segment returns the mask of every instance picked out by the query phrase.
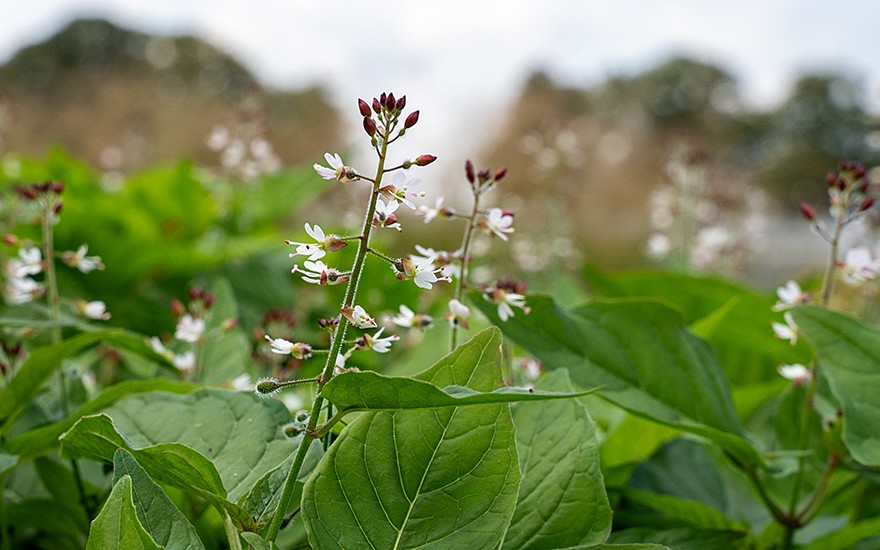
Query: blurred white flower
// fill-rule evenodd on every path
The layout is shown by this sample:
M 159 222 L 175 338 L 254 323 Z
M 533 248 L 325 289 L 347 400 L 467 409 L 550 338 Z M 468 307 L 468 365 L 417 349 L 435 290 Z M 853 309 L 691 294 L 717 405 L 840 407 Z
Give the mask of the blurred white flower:
M 32 275 L 39 274 L 42 270 L 42 257 L 40 249 L 36 247 L 23 247 L 18 252 L 18 259 L 10 259 L 8 269 L 13 277 L 22 278 Z
M 19 277 L 8 277 L 4 286 L 4 298 L 7 303 L 11 305 L 18 305 L 26 303 L 43 294 L 44 290 L 43 285 L 27 277 L 17 278 Z
M 106 310 L 106 304 L 102 301 L 93 301 L 87 302 L 83 300 L 76 300 L 74 304 L 78 312 L 82 315 L 88 318 L 98 320 L 109 320 L 111 316 Z
M 783 311 L 791 308 L 799 304 L 809 301 L 811 294 L 803 292 L 799 284 L 793 280 L 789 280 L 785 285 L 778 288 L 776 292 L 778 297 L 778 301 L 772 308 L 773 311 Z
M 875 279 L 880 269 L 880 262 L 873 258 L 869 249 L 863 245 L 849 249 L 845 254 L 842 267 L 843 278 L 848 284 L 857 285 Z
M 796 325 L 790 312 L 786 312 L 784 315 L 785 324 L 779 323 L 772 323 L 772 327 L 775 335 L 778 338 L 788 340 L 792 345 L 796 345 L 799 332 L 799 327 Z
M 484 221 L 480 224 L 487 230 L 496 235 L 504 241 L 508 240 L 508 234 L 514 232 L 513 224 L 514 218 L 512 214 L 506 213 L 500 208 L 491 208 L 488 212 Z
M 231 387 L 235 390 L 240 391 L 251 391 L 254 385 L 249 374 L 245 373 L 239 375 L 230 382 Z
M 399 305 L 399 314 L 391 318 L 392 323 L 402 327 L 423 329 L 432 323 L 433 319 L 429 316 L 424 314 L 417 314 L 405 305 Z
M 801 364 L 786 364 L 778 367 L 779 374 L 784 378 L 792 381 L 797 385 L 802 385 L 812 380 L 813 376 L 812 372 L 808 368 Z
M 435 204 L 433 208 L 426 205 L 420 205 L 418 211 L 420 215 L 424 216 L 424 223 L 427 224 L 448 210 L 443 206 L 444 198 L 443 196 L 438 196 L 435 200 Z
M 175 332 L 174 337 L 179 340 L 192 343 L 197 342 L 204 332 L 205 328 L 205 320 L 193 317 L 189 314 L 185 314 L 179 319 Z
M 172 358 L 172 362 L 176 368 L 182 372 L 187 373 L 191 371 L 195 365 L 196 361 L 196 357 L 194 351 L 188 351 L 180 355 L 175 354 Z

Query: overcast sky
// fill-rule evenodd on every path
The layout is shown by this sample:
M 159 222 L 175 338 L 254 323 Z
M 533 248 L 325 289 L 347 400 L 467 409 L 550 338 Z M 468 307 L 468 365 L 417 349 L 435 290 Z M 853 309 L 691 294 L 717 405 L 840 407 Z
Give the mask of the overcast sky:
M 421 108 L 420 137 L 410 140 L 414 155 L 438 140 L 452 135 L 458 143 L 476 142 L 502 116 L 504 104 L 515 98 L 524 79 L 534 68 L 543 68 L 556 78 L 572 84 L 595 84 L 610 74 L 633 74 L 678 53 L 721 65 L 737 79 L 748 101 L 757 105 L 771 105 L 785 95 L 796 74 L 805 71 L 836 71 L 859 78 L 865 86 L 872 111 L 880 112 L 880 0 L 754 0 L 720 1 L 696 0 L 619 0 L 602 2 L 587 0 L 460 0 L 401 2 L 263 0 L 0 0 L 0 62 L 6 61 L 20 46 L 44 40 L 74 17 L 99 16 L 143 31 L 199 35 L 245 62 L 265 84 L 279 88 L 321 83 L 357 125 L 356 97 L 369 98 L 386 89 L 408 96 L 410 106 Z

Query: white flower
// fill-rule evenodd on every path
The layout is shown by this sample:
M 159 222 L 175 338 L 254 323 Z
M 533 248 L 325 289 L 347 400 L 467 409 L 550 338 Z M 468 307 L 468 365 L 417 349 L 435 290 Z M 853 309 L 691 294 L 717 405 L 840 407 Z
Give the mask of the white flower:
M 164 356 L 168 356 L 171 352 L 164 346 L 159 338 L 154 335 L 147 340 L 148 345 L 157 353 Z
M 787 365 L 782 365 L 777 369 L 780 375 L 784 378 L 792 381 L 797 385 L 802 385 L 812 380 L 813 376 L 812 372 L 808 368 L 801 364 L 785 364 Z
M 647 245 L 647 253 L 651 258 L 662 259 L 668 255 L 672 248 L 672 243 L 668 236 L 660 233 L 654 233 L 649 238 Z
M 348 307 L 341 310 L 342 315 L 351 323 L 358 328 L 364 329 L 377 327 L 375 320 L 366 312 L 362 306 L 357 305 L 352 308 Z
M 271 352 L 280 355 L 291 355 L 295 358 L 300 360 L 305 359 L 311 356 L 312 349 L 310 345 L 301 342 L 293 343 L 287 340 L 279 338 L 277 339 L 273 339 L 266 334 L 265 338 L 271 345 Z
M 785 324 L 779 323 L 772 323 L 772 327 L 775 335 L 777 338 L 789 340 L 792 346 L 796 344 L 799 332 L 798 326 L 795 323 L 790 312 L 786 312 L 784 315 Z
M 19 305 L 29 302 L 35 297 L 42 294 L 44 290 L 43 285 L 27 277 L 20 278 L 16 277 L 9 277 L 4 286 L 4 298 L 9 305 Z
M 525 296 L 521 294 L 509 291 L 504 288 L 490 287 L 484 291 L 484 297 L 491 302 L 497 304 L 497 314 L 502 321 L 508 321 L 514 314 L 512 307 L 517 307 L 521 309 L 526 313 L 530 311 L 525 302 Z
M 100 256 L 86 256 L 88 249 L 88 244 L 82 244 L 76 252 L 67 251 L 62 254 L 62 260 L 70 267 L 78 269 L 83 273 L 88 273 L 95 270 L 103 270 L 105 266 L 101 261 Z
M 187 373 L 191 371 L 195 365 L 196 359 L 195 353 L 192 351 L 188 351 L 179 355 L 173 355 L 172 362 L 176 368 L 182 372 Z
M 185 314 L 179 319 L 174 336 L 177 340 L 194 343 L 199 340 L 205 329 L 205 320 L 193 317 L 189 314 Z
M 254 384 L 252 383 L 250 375 L 245 373 L 239 375 L 231 381 L 230 385 L 234 390 L 241 391 L 249 391 L 253 388 Z
M 448 210 L 443 206 L 444 196 L 438 196 L 435 200 L 435 204 L 433 208 L 426 205 L 421 205 L 418 210 L 420 215 L 424 216 L 424 223 L 427 224 L 439 216 L 443 215 Z
M 776 292 L 778 297 L 778 301 L 772 308 L 773 311 L 783 311 L 791 308 L 799 304 L 809 301 L 811 295 L 808 293 L 804 293 L 798 283 L 793 280 L 789 280 L 785 285 L 778 288 Z
M 334 285 L 346 282 L 350 279 L 349 274 L 345 274 L 334 268 L 331 268 L 319 260 L 314 262 L 308 261 L 304 262 L 304 269 L 296 265 L 292 268 L 292 273 L 303 273 L 302 280 L 309 283 L 321 285 Z
M 399 326 L 407 328 L 414 328 L 423 329 L 432 323 L 433 319 L 429 316 L 424 314 L 417 314 L 405 305 L 400 305 L 399 308 L 400 313 L 397 315 L 391 318 L 391 322 Z
M 541 375 L 543 371 L 543 367 L 541 363 L 532 358 L 524 358 L 519 361 L 519 365 L 522 371 L 523 378 L 527 381 L 532 382 L 538 379 Z
M 340 156 L 336 154 L 325 153 L 324 157 L 330 168 L 315 163 L 313 167 L 318 174 L 326 180 L 335 179 L 343 183 L 353 181 L 359 179 L 354 169 L 345 166 Z
M 505 213 L 501 208 L 493 208 L 488 211 L 485 219 L 481 224 L 484 228 L 493 233 L 506 242 L 508 239 L 507 234 L 514 232 L 513 224 L 514 220 L 513 215 L 509 213 Z
M 222 125 L 217 125 L 212 128 L 212 130 L 206 141 L 208 148 L 214 151 L 219 151 L 228 145 L 230 137 L 230 133 L 227 127 Z
M 402 203 L 411 209 L 416 210 L 415 204 L 406 197 L 415 197 L 424 196 L 424 193 L 412 193 L 411 189 L 420 185 L 421 181 L 419 178 L 413 178 L 409 180 L 403 172 L 396 172 L 392 177 L 390 185 L 384 186 L 378 190 L 386 199 Z
M 845 255 L 843 262 L 843 277 L 846 282 L 854 285 L 866 282 L 874 279 L 880 270 L 880 266 L 877 260 L 873 259 L 868 248 L 864 246 L 859 246 L 848 250 Z
M 438 277 L 438 273 L 442 272 L 442 268 L 435 268 L 433 264 L 434 257 L 411 256 L 410 258 L 404 258 L 400 260 L 404 271 L 397 273 L 398 278 L 405 279 L 412 279 L 417 286 L 424 289 L 431 289 L 434 283 L 442 281 L 450 282 L 451 278 L 444 276 Z
M 75 301 L 75 306 L 80 313 L 87 318 L 99 320 L 108 320 L 111 316 L 106 310 L 106 304 L 102 301 L 94 301 L 86 302 L 82 300 Z
M 42 258 L 40 249 L 36 247 L 27 247 L 20 249 L 18 253 L 19 259 L 14 259 L 9 262 L 11 264 L 8 268 L 13 276 L 21 278 L 31 275 L 39 274 L 42 270 Z
M 401 231 L 402 229 L 394 213 L 398 208 L 400 203 L 395 200 L 390 200 L 386 203 L 380 198 L 378 198 L 376 204 L 375 212 L 373 221 L 373 225 L 379 227 L 388 227 Z
M 399 336 L 393 335 L 382 338 L 380 336 L 384 330 L 384 327 L 378 330 L 377 332 L 372 335 L 366 334 L 362 337 L 364 343 L 364 347 L 369 348 L 378 353 L 385 353 L 389 351 L 393 342 L 399 340 Z
M 327 238 L 322 228 L 318 225 L 311 226 L 307 222 L 304 227 L 308 235 L 314 239 L 317 243 L 303 243 L 291 241 L 285 241 L 286 244 L 293 245 L 297 245 L 296 252 L 288 255 L 292 258 L 298 255 L 304 256 L 308 256 L 308 260 L 313 261 L 318 260 L 326 255 L 326 242 Z

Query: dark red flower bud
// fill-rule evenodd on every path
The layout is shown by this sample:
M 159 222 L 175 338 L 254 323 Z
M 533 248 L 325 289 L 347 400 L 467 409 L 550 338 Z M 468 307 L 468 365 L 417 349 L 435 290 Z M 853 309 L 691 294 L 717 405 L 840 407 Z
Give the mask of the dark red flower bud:
M 16 235 L 12 234 L 4 234 L 2 240 L 4 244 L 11 245 L 16 245 L 19 243 L 19 239 Z
M 867 172 L 865 166 L 860 163 L 854 163 L 853 172 L 855 178 L 858 179 L 863 178 Z
M 807 203 L 802 203 L 800 206 L 800 210 L 803 217 L 809 221 L 813 221 L 815 218 L 815 211 L 811 205 Z
M 50 191 L 52 187 L 52 182 L 47 181 L 36 185 L 36 188 L 39 193 L 46 193 Z
M 392 111 L 395 109 L 396 105 L 396 100 L 392 92 L 387 96 L 385 104 L 387 110 Z
M 384 92 L 380 95 L 379 100 L 380 103 L 383 107 L 386 103 L 387 97 L 387 94 Z
M 377 129 L 376 124 L 372 118 L 366 115 L 363 120 L 363 126 L 366 133 L 371 137 L 376 133 Z
M 480 170 L 477 174 L 477 179 L 478 179 L 480 183 L 484 183 L 489 180 L 490 176 L 490 173 L 488 169 Z
M 873 197 L 868 197 L 864 199 L 859 208 L 859 211 L 864 211 L 868 209 L 874 204 L 875 200 Z
M 193 286 L 188 289 L 188 296 L 189 300 L 196 300 L 202 298 L 205 294 L 205 290 L 197 286 Z
M 504 178 L 508 170 L 506 166 L 502 168 L 498 169 L 495 173 L 493 177 L 494 181 L 498 182 L 499 181 Z
M 61 214 L 60 213 L 62 212 L 63 208 L 63 202 L 59 201 L 54 205 L 53 210 L 53 212 L 56 216 Z
M 65 187 L 63 182 L 57 181 L 52 183 L 52 191 L 57 195 L 61 195 Z
M 428 154 L 424 154 L 417 157 L 412 163 L 418 166 L 425 166 L 434 162 L 437 158 L 436 156 Z
M 204 292 L 202 299 L 203 305 L 205 309 L 211 309 L 215 299 L 215 297 L 212 293 Z
M 837 179 L 837 173 L 833 171 L 829 171 L 826 175 L 826 182 L 829 186 L 830 187 L 836 185 Z
M 406 104 L 406 97 L 405 95 L 403 96 L 397 100 L 396 105 L 396 110 L 401 111 L 403 110 Z
M 419 117 L 419 111 L 417 110 L 409 114 L 405 120 L 404 125 L 406 129 L 413 127 L 418 121 Z
M 866 193 L 869 187 L 869 181 L 863 179 L 859 186 L 858 191 L 861 193 Z
M 362 99 L 358 99 L 358 107 L 361 114 L 365 117 L 369 117 L 371 114 L 370 106 Z
M 375 98 L 373 98 L 372 107 L 376 114 L 379 114 L 381 111 L 381 105 L 379 99 Z
M 472 162 L 470 160 L 466 160 L 465 167 L 466 177 L 469 182 L 473 184 L 475 180 L 474 169 Z
M 181 316 L 185 312 L 185 308 L 180 300 L 174 298 L 171 302 L 171 309 L 173 314 L 177 317 Z

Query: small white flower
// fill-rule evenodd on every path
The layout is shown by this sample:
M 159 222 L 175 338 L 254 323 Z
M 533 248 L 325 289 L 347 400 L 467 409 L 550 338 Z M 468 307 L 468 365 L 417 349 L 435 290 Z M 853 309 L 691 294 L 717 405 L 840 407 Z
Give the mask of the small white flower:
M 227 127 L 222 125 L 217 125 L 212 128 L 212 130 L 206 141 L 208 148 L 214 151 L 218 151 L 229 145 L 230 133 Z
M 345 166 L 340 156 L 336 154 L 325 153 L 324 157 L 330 168 L 315 163 L 313 167 L 318 174 L 326 180 L 335 179 L 343 183 L 357 180 L 359 178 L 353 168 Z
M 442 268 L 438 268 L 433 265 L 434 257 L 423 257 L 414 255 L 408 258 L 401 258 L 400 265 L 395 266 L 396 272 L 396 277 L 401 280 L 412 279 L 417 286 L 424 289 L 431 289 L 434 283 L 442 281 L 450 282 L 451 278 L 447 276 L 437 276 L 442 272 Z
M 6 280 L 4 287 L 4 298 L 7 303 L 11 305 L 19 305 L 29 302 L 44 292 L 43 285 L 27 277 L 20 278 L 16 277 L 11 277 Z
M 311 284 L 326 285 L 334 285 L 346 282 L 350 279 L 349 275 L 341 272 L 337 269 L 328 267 L 325 263 L 319 260 L 314 262 L 308 261 L 304 262 L 304 269 L 296 265 L 292 268 L 292 273 L 303 273 L 302 280 Z
M 470 313 L 470 309 L 458 300 L 456 299 L 451 299 L 448 304 L 448 308 L 451 314 L 458 318 L 465 318 L 469 317 Z
M 62 260 L 69 266 L 77 269 L 84 273 L 88 273 L 95 270 L 103 270 L 105 266 L 101 261 L 100 256 L 87 256 L 88 248 L 88 244 L 82 244 L 76 252 L 67 251 L 62 254 Z
M 179 355 L 173 355 L 172 362 L 176 368 L 182 372 L 187 373 L 191 371 L 195 365 L 196 361 L 196 357 L 194 351 L 188 351 Z
M 520 360 L 519 365 L 522 370 L 523 377 L 526 381 L 533 382 L 539 378 L 543 371 L 543 367 L 541 363 L 532 358 L 524 358 Z
M 239 391 L 250 391 L 254 385 L 251 380 L 251 375 L 244 373 L 239 375 L 232 380 L 230 384 L 233 389 Z
M 311 226 L 307 222 L 304 227 L 308 235 L 316 241 L 315 243 L 303 243 L 291 241 L 284 241 L 290 245 L 297 245 L 296 252 L 288 255 L 292 258 L 298 255 L 304 256 L 308 256 L 308 260 L 313 261 L 318 260 L 326 255 L 326 242 L 327 238 L 322 228 L 318 225 Z
M 391 179 L 391 184 L 382 187 L 379 191 L 386 199 L 404 204 L 411 209 L 416 210 L 415 204 L 406 197 L 414 197 L 424 196 L 424 193 L 413 193 L 412 189 L 419 186 L 422 181 L 418 178 L 413 178 L 408 180 L 406 176 L 403 172 L 396 172 Z
M 371 349 L 378 353 L 386 353 L 390 350 L 392 343 L 399 340 L 399 336 L 393 335 L 382 338 L 380 336 L 384 330 L 384 327 L 378 330 L 377 332 L 372 335 L 366 334 L 362 337 L 364 342 L 364 347 Z
M 340 311 L 344 317 L 355 326 L 362 329 L 378 327 L 375 320 L 366 312 L 362 306 L 357 305 L 352 308 L 350 307 L 344 308 Z
M 880 267 L 877 260 L 873 259 L 869 249 L 864 246 L 859 246 L 848 250 L 845 255 L 843 262 L 842 274 L 845 281 L 850 284 L 855 285 L 872 280 L 877 277 Z
M 405 305 L 399 305 L 399 314 L 391 318 L 391 322 L 399 326 L 407 328 L 417 328 L 421 330 L 430 325 L 433 321 L 432 317 L 424 314 L 417 314 Z
M 792 346 L 796 344 L 799 333 L 798 327 L 795 323 L 790 312 L 786 312 L 784 315 L 785 324 L 779 323 L 772 323 L 773 330 L 776 337 L 782 339 L 789 340 Z
M 481 225 L 487 230 L 493 233 L 506 242 L 508 239 L 508 234 L 514 232 L 513 224 L 514 220 L 513 215 L 509 213 L 505 213 L 501 208 L 493 208 L 488 211 L 485 219 Z
M 387 227 L 396 229 L 398 231 L 402 231 L 401 225 L 400 225 L 394 212 L 399 208 L 400 203 L 395 200 L 390 200 L 386 203 L 380 198 L 378 198 L 376 204 L 375 212 L 373 221 L 373 225 L 379 227 Z
M 86 302 L 82 300 L 77 300 L 74 305 L 80 313 L 87 318 L 99 320 L 108 320 L 111 316 L 106 310 L 106 304 L 102 301 L 94 301 Z
M 32 275 L 39 274 L 42 270 L 42 258 L 40 249 L 36 247 L 28 247 L 20 249 L 18 253 L 19 259 L 10 261 L 14 269 L 13 275 L 19 278 L 23 278 Z
M 287 340 L 279 338 L 274 340 L 270 336 L 266 335 L 265 338 L 270 344 L 272 353 L 283 355 L 290 355 L 297 359 L 305 359 L 311 356 L 312 349 L 310 345 L 301 342 L 293 343 Z
M 516 307 L 522 309 L 525 313 L 529 313 L 529 309 L 525 303 L 525 295 L 509 291 L 504 288 L 490 287 L 484 290 L 484 298 L 497 305 L 497 314 L 502 321 L 508 321 L 514 314 L 512 307 Z
M 777 369 L 780 375 L 784 378 L 792 381 L 797 385 L 802 385 L 812 380 L 813 376 L 812 372 L 808 368 L 801 364 L 785 364 L 787 365 L 782 365 Z
M 772 308 L 773 311 L 783 311 L 791 308 L 799 304 L 809 301 L 811 294 L 803 292 L 799 284 L 793 280 L 789 280 L 785 285 L 778 288 L 776 292 L 778 297 L 778 301 Z
M 177 325 L 174 337 L 179 340 L 193 343 L 199 340 L 205 329 L 205 320 L 193 317 L 189 314 L 185 314 L 180 319 Z
M 424 223 L 426 224 L 446 212 L 446 208 L 443 206 L 444 198 L 443 196 L 438 196 L 435 200 L 435 204 L 433 208 L 426 205 L 421 205 L 418 210 L 420 215 L 424 216 Z
M 164 356 L 170 356 L 170 351 L 164 346 L 159 338 L 154 335 L 147 340 L 148 345 L 157 353 Z

